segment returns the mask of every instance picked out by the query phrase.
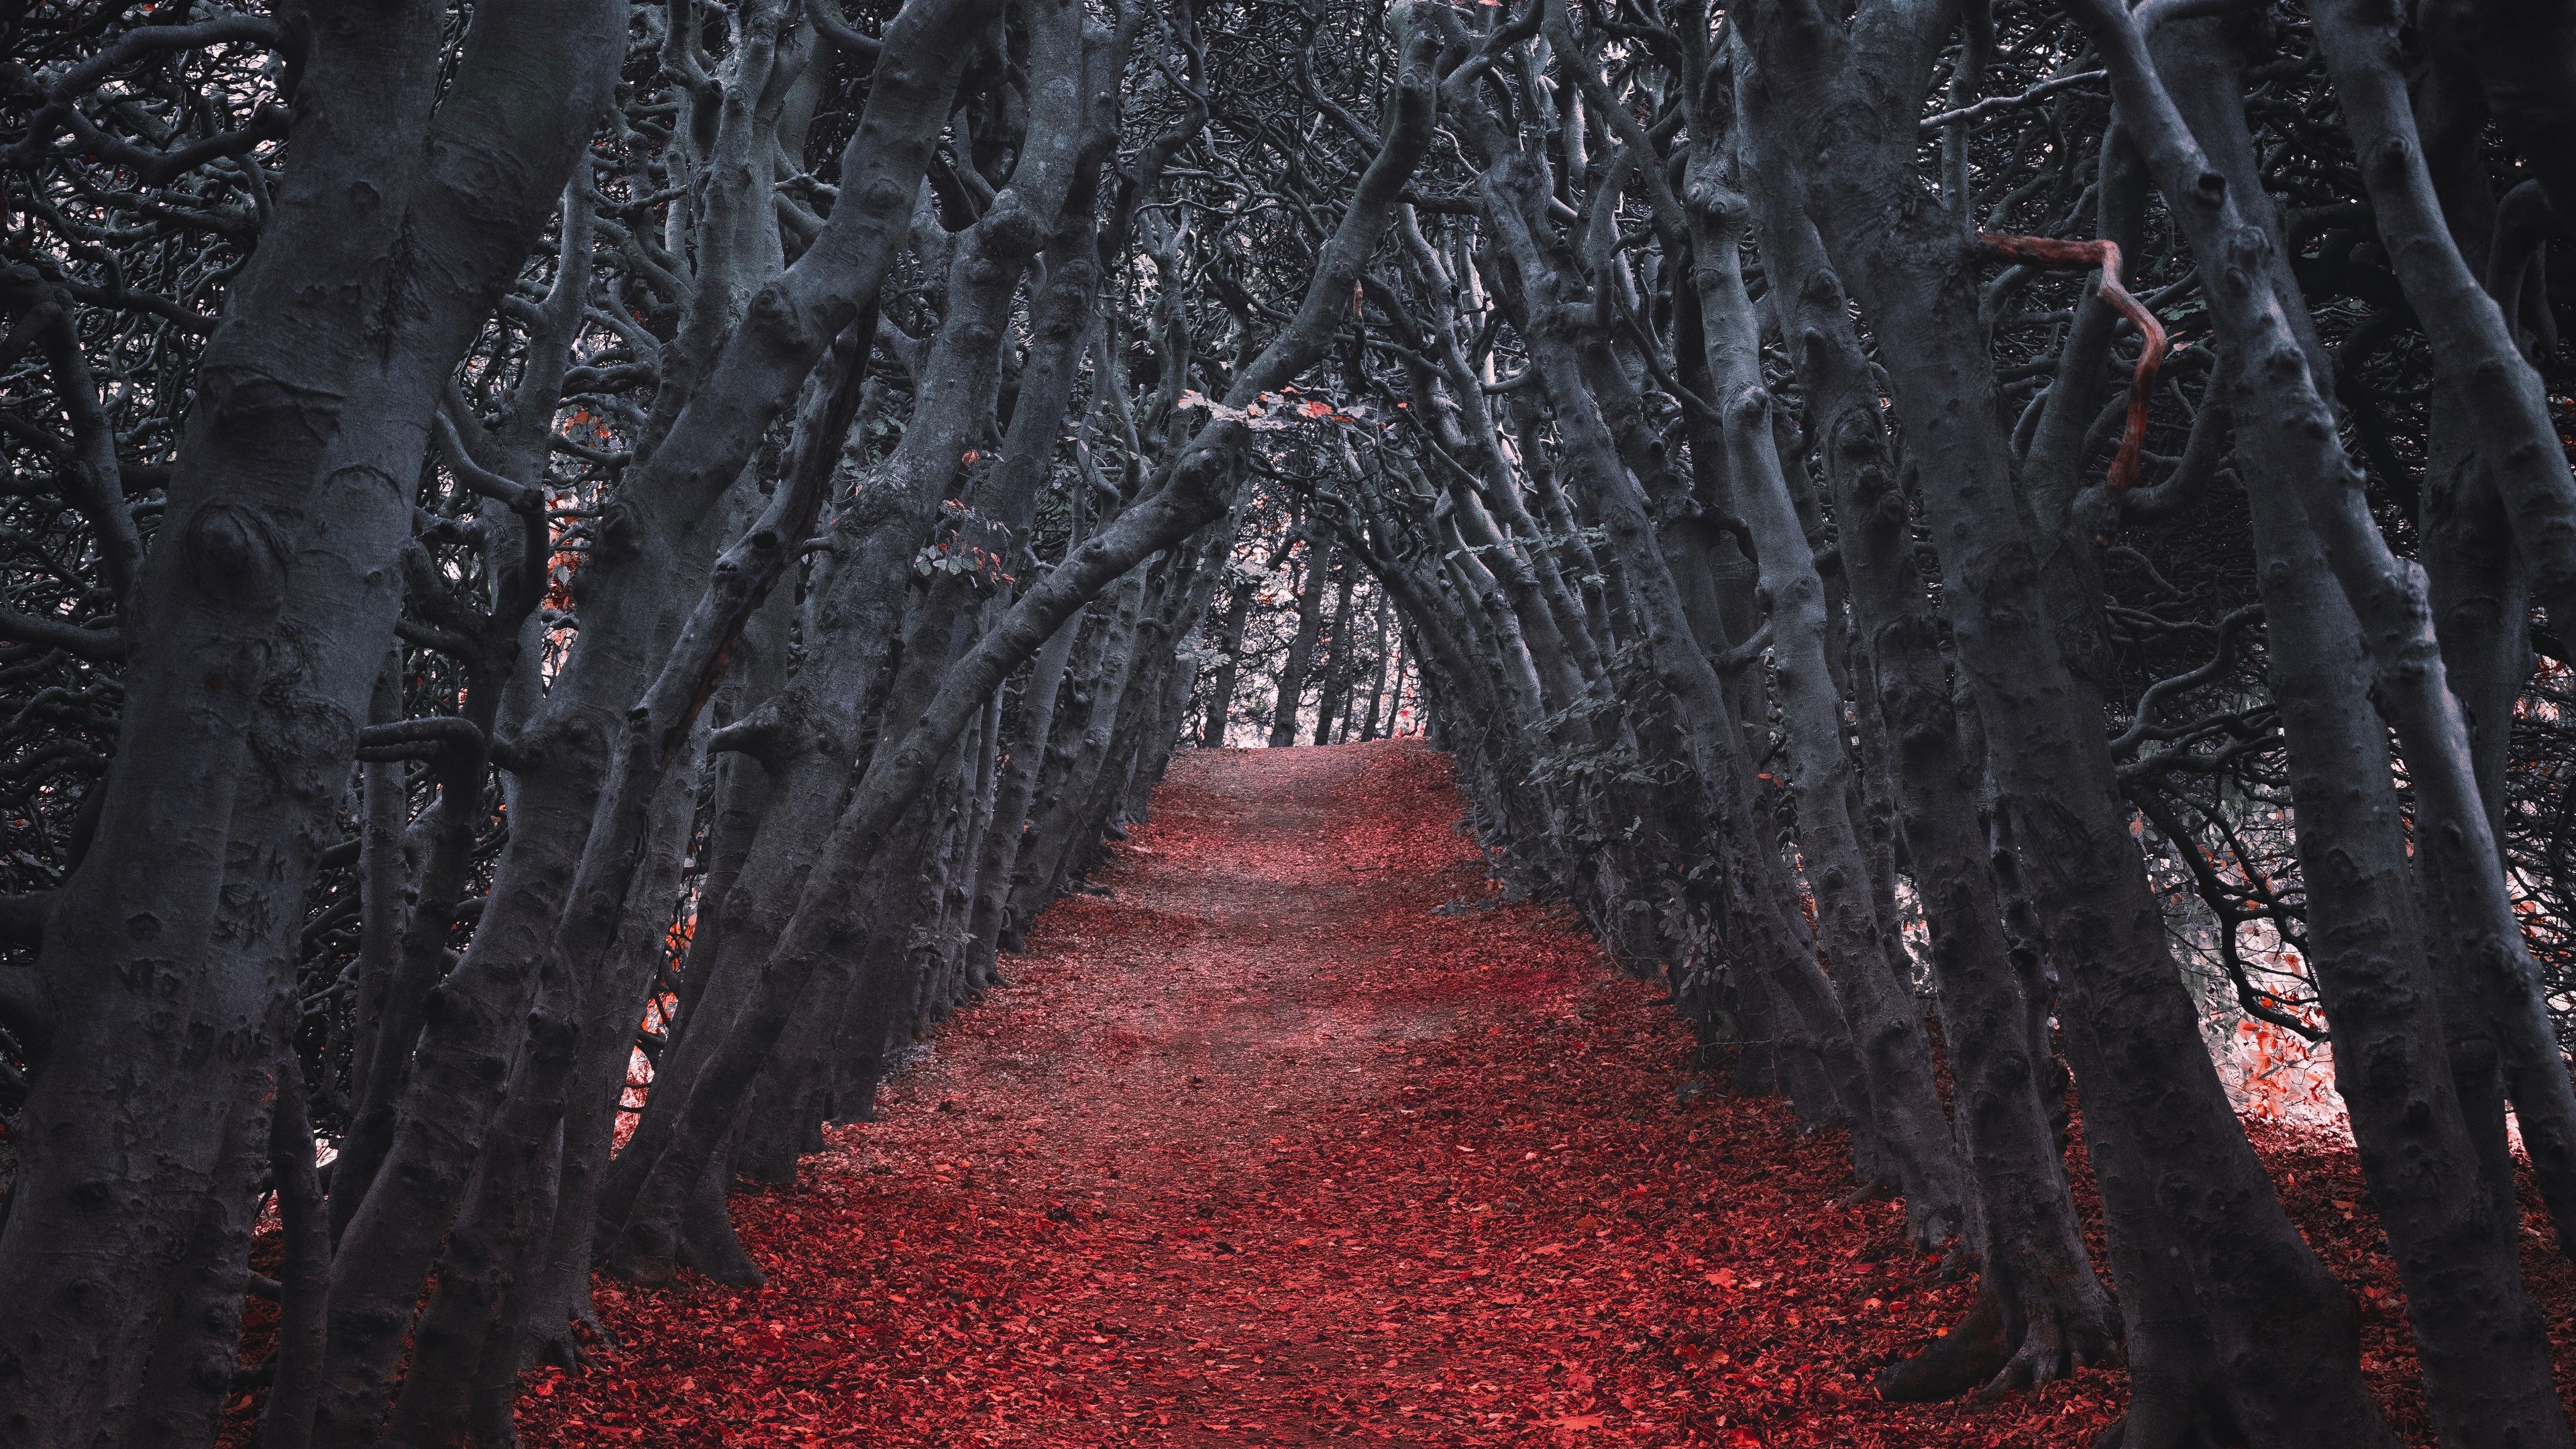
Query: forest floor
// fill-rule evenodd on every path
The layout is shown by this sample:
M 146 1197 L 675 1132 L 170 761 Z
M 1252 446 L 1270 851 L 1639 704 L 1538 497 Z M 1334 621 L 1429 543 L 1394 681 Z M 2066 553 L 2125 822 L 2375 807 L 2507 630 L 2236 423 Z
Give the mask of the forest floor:
M 1620 978 L 1562 910 L 1500 901 L 1467 835 L 1445 757 L 1401 741 L 1330 749 L 1198 751 L 1178 760 L 1152 814 L 1083 894 L 1050 908 L 1005 986 L 944 1026 L 924 1059 L 886 1086 L 877 1123 L 835 1129 L 796 1187 L 740 1194 L 735 1210 L 766 1287 L 641 1290 L 603 1281 L 599 1304 L 615 1343 L 590 1373 L 539 1375 L 521 1416 L 529 1446 L 1258 1446 L 1385 1442 L 1421 1446 L 2050 1446 L 2086 1444 L 2124 1397 L 2116 1368 L 1982 1405 L 1887 1406 L 1867 1388 L 1874 1370 L 1958 1320 L 1972 1291 L 1905 1246 L 1896 1204 L 1845 1204 L 1848 1154 L 1838 1134 L 1801 1135 L 1783 1103 L 1732 1096 L 1691 1070 L 1692 1039 L 1653 985 Z M 2294 1211 L 2361 1304 L 2367 1365 L 2406 1437 L 2425 1438 L 2401 1307 L 2347 1150 L 2267 1133 L 2261 1140 Z M 2558 1255 L 2535 1242 L 2557 1339 L 2567 1344 L 2576 1288 Z

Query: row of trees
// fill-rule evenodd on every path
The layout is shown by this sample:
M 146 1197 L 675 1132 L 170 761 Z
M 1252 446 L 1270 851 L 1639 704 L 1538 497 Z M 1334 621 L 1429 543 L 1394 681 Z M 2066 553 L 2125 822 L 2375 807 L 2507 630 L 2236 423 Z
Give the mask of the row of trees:
M 1419 671 L 1407 662 L 1400 617 L 1359 556 L 1331 546 L 1329 533 L 1309 527 L 1293 508 L 1256 487 L 1237 523 L 1230 576 L 1211 598 L 1209 614 L 1200 622 L 1198 682 L 1188 718 L 1196 720 L 1195 743 L 1208 748 L 1259 741 L 1271 746 L 1342 743 L 1418 733 Z
M 17 552 L 9 568 L 16 955 L 0 979 L 13 1169 L 0 1230 L 0 1437 L 26 1445 L 206 1443 L 230 1398 L 244 1295 L 280 1300 L 258 1436 L 276 1445 L 506 1442 L 522 1368 L 579 1357 L 594 1263 L 650 1283 L 680 1269 L 756 1279 L 726 1220 L 730 1182 L 787 1176 L 824 1119 L 857 1117 L 903 1042 L 993 980 L 994 960 L 1152 786 L 1180 733 L 1193 679 L 1174 643 L 1205 608 L 1225 562 L 1239 424 L 1207 428 L 1176 403 L 1186 379 L 1261 368 L 1273 387 L 1303 367 L 1329 323 L 1232 363 L 1195 363 L 1188 289 L 1157 296 L 1139 274 L 1204 265 L 1206 214 L 1233 204 L 1208 138 L 1210 66 L 1194 10 L 938 0 L 863 16 L 780 0 L 633 7 L 615 0 L 452 9 L 435 1 L 346 9 L 41 7 L 10 22 L 10 440 Z M 654 1081 L 625 1149 L 613 1153 L 622 1088 L 639 1045 Z M 280 1251 L 252 1272 L 254 1232 L 273 1203 Z M 1343 292 L 1372 232 L 1361 215 L 1339 266 Z M 1197 438 L 1198 476 L 1171 484 L 1171 458 Z
M 780 1180 L 1084 869 L 1185 740 L 1364 738 L 1426 713 L 1511 884 L 1573 901 L 1623 961 L 1662 976 L 1740 1081 L 1851 1131 L 1857 1177 L 1983 1274 L 1978 1318 L 1881 1383 L 1898 1396 L 2031 1386 L 2126 1350 L 2130 1445 L 2391 1443 L 2361 1383 L 2348 1302 L 2282 1211 L 2202 1042 L 2208 1003 L 2325 1037 L 2407 1295 L 2444 1444 L 2567 1443 L 2540 1317 L 2523 1285 L 2508 1110 L 2564 1246 L 2576 1225 L 2576 1102 L 2565 1060 L 2576 754 L 2560 620 L 2576 616 L 2576 490 L 2561 443 L 2566 216 L 2576 216 L 2576 27 L 2545 5 L 2427 0 L 2405 19 L 2357 1 L 1774 2 L 1738 14 L 1680 0 L 1117 0 L 674 0 L 251 7 L 58 0 L 6 20 L 5 173 L 0 787 L 9 803 L 1 970 L 0 1437 L 26 1445 L 203 1444 L 232 1396 L 244 1295 L 280 1302 L 258 1434 L 275 1446 L 506 1443 L 521 1369 L 580 1357 L 591 1275 L 755 1277 L 724 1212 L 734 1180 Z M 2110 1236 L 2109 1282 L 2087 1256 L 2069 1191 L 2063 1053 Z M 652 1080 L 621 1151 L 617 1115 L 638 1049 Z
M 1393 592 L 1421 639 L 1438 736 L 1459 748 L 1487 834 L 1534 888 L 1566 893 L 1624 956 L 1661 969 L 1755 1085 L 1777 1081 L 1811 1122 L 1849 1125 L 1860 1179 L 1900 1194 L 1923 1244 L 1960 1236 L 1982 1267 L 1973 1319 L 1879 1383 L 1903 1398 L 2041 1383 L 2124 1348 L 2135 1398 L 2117 1444 L 2393 1442 L 2360 1380 L 2349 1301 L 2287 1218 L 2212 1066 L 2176 936 L 2212 951 L 2243 1013 L 2332 1041 L 2340 1091 L 2409 1299 L 2432 1417 L 2445 1445 L 2567 1442 L 2543 1325 L 2523 1281 L 2508 1106 L 2565 1249 L 2576 1226 L 2576 1117 L 2537 940 L 2556 946 L 2564 648 L 2531 617 L 2568 615 L 2576 497 L 2543 369 L 2559 365 L 2549 277 L 2576 63 L 2564 22 L 2480 5 L 2385 8 L 2077 1 L 2059 10 L 1782 3 L 1726 14 L 1537 7 L 1516 86 L 1461 69 L 1442 88 L 1450 179 L 1408 217 L 1366 296 L 1404 430 L 1319 458 L 1316 505 Z M 2058 1049 L 2071 1065 L 2109 1239 L 2116 1303 L 2084 1251 L 2060 1153 Z M 1921 973 L 1955 1084 L 1945 1100 L 1914 990 Z M 2181 873 L 2199 909 L 2160 911 L 2155 884 Z

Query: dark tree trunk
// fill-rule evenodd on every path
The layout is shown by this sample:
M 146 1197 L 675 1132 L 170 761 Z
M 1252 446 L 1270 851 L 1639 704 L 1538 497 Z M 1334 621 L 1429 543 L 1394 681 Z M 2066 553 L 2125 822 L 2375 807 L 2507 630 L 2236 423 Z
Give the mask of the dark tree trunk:
M 270 1159 L 283 1244 L 279 1280 L 281 1305 L 275 1370 L 259 1427 L 259 1449 L 302 1449 L 310 1440 L 314 1381 L 322 1362 L 331 1241 L 324 1197 L 316 1166 L 316 1143 L 300 1068 L 290 1061 L 279 1068 L 271 1126 Z
M 1986 1289 L 2001 1310 L 2000 1351 L 1974 1366 L 1951 1362 L 1937 1384 L 1909 1374 L 1880 1388 L 1892 1397 L 1946 1397 L 1977 1369 L 1983 1382 L 2036 1384 L 2108 1356 L 2116 1332 L 2111 1305 L 2088 1260 L 2044 1096 L 2049 1080 L 2045 1004 L 2036 1009 L 2042 1032 L 2028 1030 L 2034 1011 L 2013 969 L 1974 781 L 1984 777 L 1982 752 L 1963 743 L 1930 599 L 1923 586 L 1874 381 L 1840 286 L 1784 179 L 1788 160 L 1764 148 L 1748 157 L 1770 279 L 1784 301 L 1822 473 L 1843 523 L 1839 547 L 1857 624 L 1871 644 L 1864 708 L 1885 721 L 1890 781 L 1929 931 L 1930 957 L 1955 1089 L 1953 1103 L 1984 1229 L 1978 1250 Z M 1746 139 L 1767 149 L 1777 141 L 1757 124 Z
M 1404 667 L 1401 632 L 1389 626 L 1390 604 L 1382 595 L 1374 612 L 1373 662 L 1369 676 L 1366 707 L 1357 736 L 1363 742 L 1381 737 L 1381 710 L 1386 701 L 1390 677 L 1395 683 L 1396 697 L 1400 699 Z M 1394 711 L 1387 708 L 1386 713 L 1391 717 Z
M 133 599 L 118 753 L 85 863 L 49 912 L 38 970 L 48 1040 L 14 1134 L 20 1170 L 0 1237 L 0 1300 L 16 1306 L 0 1337 L 0 1432 L 29 1447 L 202 1439 L 167 1419 L 179 1402 L 162 1389 L 230 1356 L 242 1268 L 205 1216 L 242 1201 L 268 1134 L 248 1127 L 281 1043 L 273 1038 L 303 896 L 331 827 L 401 600 L 397 568 L 431 413 L 450 369 L 530 249 L 610 87 L 623 13 L 586 0 L 478 16 L 452 74 L 442 69 L 443 6 L 318 17 L 307 35 L 278 218 L 230 289 L 226 320 L 199 363 L 199 393 L 161 527 Z M 93 1127 L 106 1119 L 149 1124 L 152 1152 L 118 1152 Z
M 1221 615 L 1217 651 L 1220 661 L 1213 679 L 1199 741 L 1203 748 L 1224 747 L 1241 664 L 1244 635 L 1250 619 L 1250 606 L 1258 584 L 1247 578 L 1231 585 L 1226 606 Z
M 1303 559 L 1303 575 L 1295 592 L 1298 624 L 1285 653 L 1277 679 L 1268 745 L 1275 748 L 1295 745 L 1301 704 L 1309 678 L 1314 652 L 1323 629 L 1323 596 L 1329 581 L 1331 550 L 1317 544 L 1318 535 L 1310 531 Z
M 1357 576 L 1356 566 L 1346 562 L 1337 589 L 1331 619 L 1323 638 L 1328 653 L 1319 691 L 1313 744 L 1330 745 L 1334 724 L 1347 710 L 1348 697 L 1353 677 L 1348 636 L 1352 595 Z
M 1896 963 L 1887 959 L 1878 903 L 1884 887 L 1873 878 L 1850 809 L 1859 792 L 1845 738 L 1842 697 L 1830 670 L 1825 591 L 1776 453 L 1770 396 L 1761 383 L 1759 330 L 1737 261 L 1750 220 L 1747 200 L 1720 181 L 1714 148 L 1696 156 L 1690 182 L 1694 257 L 1711 379 L 1726 417 L 1727 462 L 1734 479 L 1733 500 L 1754 539 L 1762 588 L 1767 595 L 1775 688 L 1786 727 L 1790 778 L 1808 879 L 1815 892 L 1820 934 L 1857 1039 L 1882 1140 L 1896 1160 L 1911 1226 L 1920 1245 L 1935 1246 L 1964 1230 L 1964 1191 L 1918 1008 L 1899 983 Z

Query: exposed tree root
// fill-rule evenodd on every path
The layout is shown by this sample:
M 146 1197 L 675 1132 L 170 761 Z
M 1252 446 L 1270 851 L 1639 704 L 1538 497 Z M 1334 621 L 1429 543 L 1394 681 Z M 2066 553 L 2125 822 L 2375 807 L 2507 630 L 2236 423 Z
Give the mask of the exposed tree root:
M 2023 1303 L 2023 1325 L 2009 1359 L 1979 1392 L 1982 1399 L 2035 1388 L 2071 1377 L 2077 1369 L 2112 1361 L 2119 1352 L 2116 1321 L 2106 1303 L 2097 1305 L 2102 1311 L 2090 1319 L 2064 1311 L 2056 1302 L 2044 1300 Z M 1980 1293 L 1981 1304 L 1992 1299 L 1991 1293 Z
M 575 1374 L 585 1369 L 596 1355 L 597 1347 L 604 1347 L 615 1342 L 599 1317 L 588 1291 L 579 1296 L 574 1315 L 559 1325 L 533 1327 L 528 1331 L 537 1336 L 526 1348 L 526 1362 L 533 1365 L 550 1365 Z
M 1881 1398 L 1891 1402 L 1935 1402 L 1974 1393 L 1981 1399 L 2034 1388 L 2070 1377 L 2079 1367 L 2106 1362 L 2116 1356 L 2117 1345 L 2106 1322 L 2085 1323 L 2047 1303 L 2025 1305 L 2020 1333 L 2012 1331 L 2003 1304 L 1991 1287 L 1983 1285 L 1967 1316 L 1912 1357 L 1893 1363 L 1879 1373 L 1874 1384 Z
M 1892 1402 L 1933 1402 L 1957 1397 L 1992 1382 L 2013 1359 L 2013 1346 L 2007 1335 L 2003 1308 L 1992 1292 L 1981 1292 L 1967 1315 L 1913 1356 L 1890 1365 L 1877 1375 L 1873 1384 L 1882 1399 Z

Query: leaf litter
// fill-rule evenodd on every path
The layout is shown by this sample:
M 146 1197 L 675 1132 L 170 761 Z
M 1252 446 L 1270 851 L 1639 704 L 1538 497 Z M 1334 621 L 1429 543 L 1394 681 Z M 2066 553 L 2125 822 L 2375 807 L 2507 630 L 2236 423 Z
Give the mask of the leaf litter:
M 740 1235 L 770 1281 L 746 1292 L 695 1279 L 654 1292 L 602 1279 L 598 1302 L 612 1341 L 588 1373 L 534 1372 L 519 1419 L 532 1446 L 1211 1446 L 1228 1445 L 2052 1446 L 2089 1444 L 2126 1398 L 2117 1367 L 1989 1402 L 1883 1405 L 1868 1378 L 1963 1316 L 1974 1290 L 1906 1247 L 1899 1203 L 1848 1202 L 1848 1150 L 1839 1133 L 1801 1133 L 1784 1103 L 1731 1095 L 1690 1073 L 1694 1042 L 1653 985 L 1619 977 L 1564 909 L 1500 899 L 1467 835 L 1446 757 L 1405 741 L 1351 747 L 1197 752 L 1179 759 L 1153 813 L 1095 877 L 1111 895 L 1073 895 L 1049 909 L 1002 987 L 943 1027 L 934 1052 L 884 1088 L 878 1122 L 833 1128 L 795 1187 L 738 1192 Z M 2398 1291 L 2347 1147 L 2258 1128 L 2292 1211 L 2357 1297 L 2367 1369 L 2402 1436 L 2429 1443 Z M 2558 1343 L 2567 1343 L 2576 1282 L 2545 1240 L 2525 1238 Z

